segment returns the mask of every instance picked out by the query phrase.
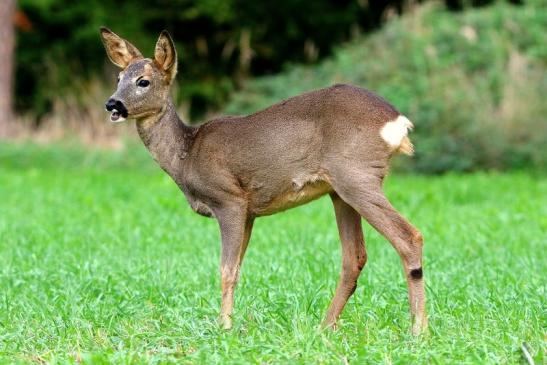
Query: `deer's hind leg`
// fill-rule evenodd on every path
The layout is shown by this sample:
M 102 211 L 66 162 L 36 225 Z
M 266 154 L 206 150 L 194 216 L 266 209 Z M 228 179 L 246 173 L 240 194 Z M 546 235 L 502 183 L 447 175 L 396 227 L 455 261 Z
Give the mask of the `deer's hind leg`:
M 392 206 L 382 191 L 382 184 L 383 176 L 377 176 L 373 174 L 353 173 L 346 173 L 341 180 L 334 179 L 333 187 L 340 197 L 351 206 L 391 243 L 400 256 L 408 286 L 410 307 L 412 322 L 412 332 L 416 335 L 426 330 L 427 322 L 425 307 L 426 302 L 422 264 L 422 253 L 423 239 L 421 233 L 414 227 L 398 212 Z
M 367 258 L 361 224 L 361 217 L 358 212 L 340 198 L 336 193 L 332 193 L 331 196 L 335 211 L 336 219 L 340 237 L 342 250 L 342 266 L 341 273 L 338 285 L 331 303 L 323 322 L 323 326 L 334 326 L 348 299 L 354 292 L 356 288 L 358 278 L 362 270 L 366 263 Z

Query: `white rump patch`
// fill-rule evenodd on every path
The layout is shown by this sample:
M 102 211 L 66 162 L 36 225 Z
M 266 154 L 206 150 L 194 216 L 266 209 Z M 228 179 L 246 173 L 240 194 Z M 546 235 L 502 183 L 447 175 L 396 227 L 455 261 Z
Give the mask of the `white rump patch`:
M 398 149 L 401 145 L 405 137 L 407 137 L 409 130 L 412 130 L 413 126 L 412 122 L 409 119 L 402 115 L 400 115 L 393 121 L 387 122 L 380 132 L 381 137 L 385 140 L 388 145 L 394 150 Z

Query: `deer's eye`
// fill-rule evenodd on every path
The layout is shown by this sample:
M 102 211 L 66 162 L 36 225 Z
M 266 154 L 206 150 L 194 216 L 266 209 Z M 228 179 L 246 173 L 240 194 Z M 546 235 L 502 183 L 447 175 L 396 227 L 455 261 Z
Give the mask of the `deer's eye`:
M 137 82 L 137 86 L 142 87 L 146 87 L 150 85 L 150 81 L 148 80 L 142 79 Z
M 117 83 L 121 82 L 120 81 L 120 76 L 117 76 Z

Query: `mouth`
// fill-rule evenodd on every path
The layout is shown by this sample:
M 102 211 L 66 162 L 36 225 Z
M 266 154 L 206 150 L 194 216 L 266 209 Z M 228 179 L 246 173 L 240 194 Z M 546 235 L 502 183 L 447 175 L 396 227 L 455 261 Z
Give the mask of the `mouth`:
M 110 120 L 111 122 L 116 123 L 121 122 L 126 120 L 126 118 L 122 115 L 121 111 L 120 113 L 117 109 L 112 109 L 111 111 Z

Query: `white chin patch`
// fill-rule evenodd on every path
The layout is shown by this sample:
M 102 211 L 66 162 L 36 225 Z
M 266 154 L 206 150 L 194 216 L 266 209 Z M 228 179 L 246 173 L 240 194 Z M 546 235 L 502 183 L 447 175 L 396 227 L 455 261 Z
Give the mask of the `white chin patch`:
M 114 109 L 111 111 L 110 120 L 112 123 L 117 123 L 122 122 L 126 120 L 116 109 Z

